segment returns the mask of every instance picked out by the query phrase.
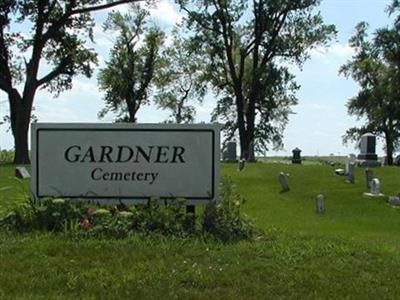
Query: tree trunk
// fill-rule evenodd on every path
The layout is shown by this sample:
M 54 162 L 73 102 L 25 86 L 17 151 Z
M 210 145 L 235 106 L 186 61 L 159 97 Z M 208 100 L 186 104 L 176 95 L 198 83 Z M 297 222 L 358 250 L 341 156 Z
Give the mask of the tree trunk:
M 249 154 L 248 161 L 251 162 L 256 162 L 254 147 L 254 143 L 252 141 L 249 146 Z
M 255 157 L 253 140 L 252 135 L 253 137 L 254 133 L 252 133 L 247 130 L 242 130 L 244 131 L 239 130 L 240 145 L 241 153 L 241 159 L 245 159 L 248 162 L 256 162 Z
M 28 121 L 24 120 L 18 120 L 19 121 L 16 121 L 20 124 L 16 124 L 16 134 L 14 135 L 15 149 L 14 163 L 17 164 L 30 164 L 29 151 L 28 147 L 28 143 L 29 119 Z
M 30 162 L 28 144 L 28 134 L 30 122 L 31 114 L 31 102 L 24 101 L 16 90 L 12 90 L 14 91 L 9 95 L 10 111 L 11 126 L 14 139 L 15 148 L 14 159 L 14 164 L 29 164 Z M 33 98 L 28 100 L 30 101 L 34 99 Z
M 247 142 L 246 135 L 239 130 L 240 147 L 241 153 L 240 158 L 245 160 L 247 161 L 249 154 L 249 146 Z
M 387 165 L 392 166 L 393 164 L 393 155 L 394 147 L 392 139 L 389 132 L 388 134 L 386 131 L 385 135 L 386 149 Z

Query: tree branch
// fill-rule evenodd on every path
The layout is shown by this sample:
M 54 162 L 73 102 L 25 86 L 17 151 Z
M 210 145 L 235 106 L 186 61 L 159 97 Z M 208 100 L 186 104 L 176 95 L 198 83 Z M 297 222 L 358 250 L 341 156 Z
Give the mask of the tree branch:
M 37 82 L 37 87 L 39 87 L 44 84 L 54 79 L 61 74 L 62 74 L 64 69 L 67 65 L 67 61 L 66 59 L 62 61 L 61 60 L 60 64 L 56 67 L 50 72 L 39 80 Z
M 264 67 L 267 63 L 273 56 L 275 54 L 276 48 L 276 40 L 283 26 L 289 12 L 288 10 L 285 10 L 278 18 L 277 22 L 274 27 L 273 33 L 267 50 L 265 53 L 261 63 L 261 67 Z M 281 17 L 280 21 L 279 17 Z
M 215 28 L 207 26 L 200 18 L 196 18 L 195 21 L 198 25 L 199 25 L 204 29 L 211 31 L 217 32 L 221 34 L 222 32 L 218 30 Z M 191 11 L 184 6 L 182 5 L 179 7 L 189 15 L 193 14 L 193 11 Z
M 3 78 L 0 78 L 0 89 L 7 93 L 8 94 L 10 94 L 12 90 L 12 86 L 11 86 L 8 84 L 7 83 Z
M 144 0 L 119 0 L 117 1 L 108 3 L 101 5 L 86 7 L 78 8 L 74 9 L 73 7 L 69 6 L 67 6 L 65 13 L 54 23 L 51 25 L 45 34 L 43 34 L 43 40 L 46 41 L 62 27 L 67 22 L 70 17 L 79 14 L 85 13 L 92 12 L 113 7 L 119 5 L 127 3 L 143 1 Z
M 0 88 L 8 93 L 11 92 L 12 86 L 12 80 L 10 68 L 9 63 L 9 57 L 8 48 L 5 41 L 4 34 L 4 30 L 5 26 L 1 25 L 0 28 L 0 80 L 2 81 L 0 85 Z
M 117 1 L 108 3 L 101 5 L 85 7 L 77 9 L 71 10 L 71 11 L 69 15 L 70 16 L 78 14 L 92 12 L 109 8 L 126 3 L 139 2 L 144 0 L 119 0 Z

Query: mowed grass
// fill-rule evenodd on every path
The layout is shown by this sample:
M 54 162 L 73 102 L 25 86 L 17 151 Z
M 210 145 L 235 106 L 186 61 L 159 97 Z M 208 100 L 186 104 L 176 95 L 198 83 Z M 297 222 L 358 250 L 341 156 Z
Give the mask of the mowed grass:
M 265 233 L 265 237 L 257 240 L 228 244 L 190 239 L 169 239 L 157 236 L 137 236 L 122 240 L 76 240 L 59 234 L 43 233 L 19 234 L 0 231 L 0 299 L 221 299 L 328 299 L 397 299 L 400 294 L 399 276 L 400 260 L 399 249 L 400 211 L 389 207 L 383 199 L 364 198 L 362 194 L 366 191 L 363 170 L 358 168 L 355 186 L 345 183 L 344 178 L 335 176 L 331 167 L 314 165 L 298 166 L 262 163 L 247 165 L 243 173 L 236 172 L 237 165 L 222 165 L 222 173 L 232 177 L 247 200 L 243 209 Z M 29 181 L 20 182 L 13 179 L 14 166 L 0 165 L 0 216 L 23 198 L 23 190 L 27 191 Z M 400 185 L 400 169 L 393 168 L 374 169 L 375 175 L 382 180 L 382 191 L 386 194 L 396 194 Z M 289 173 L 291 191 L 281 194 L 277 177 L 280 170 Z M 315 197 L 318 192 L 326 195 L 327 210 L 325 215 L 316 215 L 315 210 Z
M 254 219 L 259 226 L 266 228 L 272 226 L 295 233 L 317 236 L 338 237 L 387 247 L 395 251 L 400 251 L 400 209 L 393 208 L 387 204 L 388 196 L 398 195 L 400 191 L 400 168 L 395 167 L 373 168 L 374 176 L 381 180 L 381 190 L 385 197 L 375 198 L 363 196 L 364 192 L 370 192 L 366 187 L 365 168 L 357 168 L 355 184 L 346 183 L 346 177 L 334 175 L 335 167 L 314 165 L 254 164 L 248 164 L 244 173 L 236 172 L 237 166 L 232 164 L 223 166 L 223 173 L 229 175 L 237 184 L 240 191 L 248 200 L 243 210 Z M 325 196 L 326 212 L 323 216 L 315 213 L 316 196 L 321 193 Z M 278 180 L 279 171 L 288 174 L 288 179 L 291 190 L 285 193 L 280 193 L 280 186 Z

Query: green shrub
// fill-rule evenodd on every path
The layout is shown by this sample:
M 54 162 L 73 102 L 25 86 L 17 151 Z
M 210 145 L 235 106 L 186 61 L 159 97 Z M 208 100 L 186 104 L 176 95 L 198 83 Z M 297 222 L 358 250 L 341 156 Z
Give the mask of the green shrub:
M 14 156 L 14 151 L 10 150 L 1 150 L 0 153 L 0 163 L 9 163 L 13 162 Z
M 220 201 L 206 206 L 203 213 L 195 215 L 186 212 L 185 199 L 177 199 L 161 204 L 158 199 L 151 199 L 144 205 L 135 205 L 129 206 L 122 204 L 107 207 L 96 205 L 85 204 L 81 202 L 73 202 L 58 198 L 54 199 L 44 199 L 37 203 L 30 202 L 22 204 L 0 220 L 0 225 L 10 230 L 23 231 L 40 230 L 58 232 L 63 232 L 80 237 L 100 237 L 123 238 L 137 233 L 146 234 L 154 233 L 169 236 L 183 237 L 192 236 L 212 236 L 221 241 L 231 241 L 251 238 L 254 231 L 250 223 L 240 214 L 240 206 L 244 203 L 244 199 L 237 193 L 235 188 L 230 180 L 223 180 L 220 189 Z
M 245 203 L 245 199 L 239 194 L 235 186 L 229 178 L 223 178 L 220 190 L 220 200 L 217 202 L 210 202 L 206 207 L 203 215 L 202 226 L 204 230 L 217 238 L 218 240 L 227 241 L 227 242 L 242 239 L 246 239 L 251 238 L 254 234 L 254 228 L 247 217 L 242 215 L 240 211 L 241 206 Z

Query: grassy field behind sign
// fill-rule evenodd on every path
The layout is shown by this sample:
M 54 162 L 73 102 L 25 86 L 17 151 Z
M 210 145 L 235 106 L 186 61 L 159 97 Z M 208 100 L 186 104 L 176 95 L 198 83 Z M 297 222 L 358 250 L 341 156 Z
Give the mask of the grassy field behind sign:
M 295 233 L 300 233 L 319 236 L 340 237 L 367 243 L 385 245 L 394 250 L 400 250 L 400 210 L 393 208 L 387 204 L 388 195 L 396 195 L 400 193 L 400 169 L 396 167 L 373 168 L 374 176 L 380 179 L 382 192 L 387 196 L 380 198 L 370 198 L 363 196 L 364 192 L 368 192 L 363 168 L 357 168 L 355 184 L 349 184 L 345 182 L 345 177 L 335 175 L 333 167 L 314 165 L 254 164 L 247 164 L 245 173 L 236 172 L 237 166 L 232 164 L 226 164 L 223 169 L 225 174 L 229 175 L 237 184 L 241 192 L 248 200 L 244 208 L 245 212 L 252 216 L 258 225 L 264 228 L 272 226 Z M 326 199 L 326 214 L 322 215 L 315 214 L 315 198 L 320 193 L 324 194 Z M 278 180 L 279 171 L 288 174 L 289 183 L 291 190 L 285 193 L 280 193 L 280 186 Z
M 334 176 L 334 168 L 320 165 L 296 165 L 259 163 L 247 165 L 244 172 L 238 173 L 236 164 L 222 165 L 222 174 L 231 177 L 247 200 L 243 209 L 265 233 L 265 237 L 257 240 L 228 244 L 190 239 L 168 239 L 157 236 L 137 236 L 123 240 L 77 240 L 58 234 L 36 232 L 28 234 L 19 234 L 0 231 L 0 299 L 119 299 L 123 298 L 156 299 L 267 299 L 272 298 L 329 299 L 396 299 L 400 293 L 399 276 L 397 271 L 400 267 L 400 210 L 392 208 L 386 204 L 387 198 L 365 198 L 362 193 L 367 191 L 363 169 L 357 169 L 356 184 L 345 184 L 345 177 Z M 14 165 L 0 165 L 0 216 L 4 214 L 27 195 L 29 182 L 14 179 Z M 375 176 L 382 180 L 382 192 L 389 196 L 400 192 L 400 169 L 392 167 L 374 169 Z M 322 192 L 326 197 L 326 215 L 316 215 L 315 210 L 315 196 Z M 277 176 L 282 171 L 289 174 L 291 191 L 281 194 Z

